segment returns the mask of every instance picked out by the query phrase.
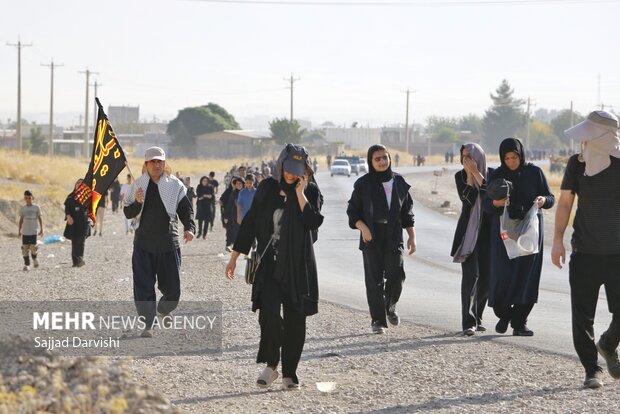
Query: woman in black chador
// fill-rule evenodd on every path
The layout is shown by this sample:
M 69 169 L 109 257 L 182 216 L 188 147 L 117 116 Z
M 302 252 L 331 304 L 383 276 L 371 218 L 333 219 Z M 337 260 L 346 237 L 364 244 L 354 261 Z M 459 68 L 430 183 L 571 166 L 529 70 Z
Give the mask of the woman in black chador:
M 252 290 L 253 311 L 260 310 L 259 317 L 261 332 L 257 363 L 265 363 L 266 367 L 256 382 L 259 387 L 267 389 L 278 376 L 277 367 L 281 359 L 282 365 L 283 388 L 287 390 L 299 390 L 299 381 L 296 372 L 305 341 L 306 317 L 318 313 L 318 281 L 313 245 L 317 238 L 317 232 L 324 219 L 321 214 L 322 196 L 312 177 L 312 171 L 305 148 L 288 144 L 280 154 L 273 176 L 263 180 L 257 190 L 250 209 L 242 221 L 226 271 L 226 277 L 234 279 L 237 258 L 241 253 L 247 254 L 256 238 L 258 253 L 263 255 L 261 264 L 258 268 Z M 283 306 L 283 318 L 280 312 Z
M 413 202 L 409 192 L 410 187 L 401 175 L 392 172 L 390 155 L 384 145 L 373 145 L 368 149 L 367 156 L 369 172 L 355 182 L 354 189 L 348 204 L 347 212 L 350 228 L 361 230 L 359 247 L 363 256 L 367 299 L 370 311 L 372 332 L 379 334 L 385 331 L 388 321 L 393 325 L 398 325 L 400 320 L 395 308 L 401 294 L 405 275 L 403 264 L 403 228 L 408 232 L 407 248 L 410 255 L 416 250 L 416 240 L 412 208 Z
M 209 178 L 206 176 L 202 176 L 196 190 L 196 196 L 197 200 L 196 207 L 196 219 L 198 222 L 198 231 L 197 238 L 201 237 L 206 238 L 211 212 L 210 204 L 214 199 L 214 188 L 209 182 Z
M 85 206 L 73 198 L 74 193 L 72 192 L 67 197 L 64 204 L 65 208 L 65 214 L 66 226 L 64 232 L 64 237 L 71 240 L 71 254 L 73 267 L 80 267 L 85 265 L 84 258 L 85 239 L 90 235 L 90 225 Z M 83 180 L 79 178 L 74 186 L 74 191 L 80 186 Z
M 526 163 L 523 146 L 520 140 L 513 138 L 505 138 L 499 147 L 501 166 L 494 170 L 489 179 L 489 186 L 497 179 L 504 179 L 512 183 L 512 189 L 508 198 L 493 200 L 487 195 L 483 203 L 484 208 L 491 218 L 489 302 L 499 320 L 495 328 L 497 333 L 505 333 L 510 322 L 515 336 L 532 336 L 533 332 L 526 325 L 528 316 L 537 301 L 543 256 L 543 213 L 538 211 L 539 227 L 538 253 L 509 259 L 503 242 L 500 235 L 500 217 L 506 207 L 511 219 L 523 219 L 528 210 L 535 204 L 540 208 L 549 209 L 554 205 L 555 199 L 550 190 L 542 170 L 531 163 Z

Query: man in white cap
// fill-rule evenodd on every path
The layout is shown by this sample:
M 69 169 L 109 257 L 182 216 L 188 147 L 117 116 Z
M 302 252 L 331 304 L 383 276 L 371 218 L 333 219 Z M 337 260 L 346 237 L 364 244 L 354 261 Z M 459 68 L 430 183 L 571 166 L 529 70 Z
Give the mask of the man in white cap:
M 177 227 L 179 219 L 184 227 L 183 238 L 187 243 L 193 239 L 195 230 L 192 206 L 186 195 L 186 188 L 182 182 L 172 174 L 170 168 L 166 165 L 164 149 L 157 147 L 151 147 L 146 150 L 142 176 L 136 179 L 131 191 L 124 199 L 124 214 L 129 219 L 135 218 L 136 227 L 134 239 L 134 249 L 132 259 L 134 298 L 138 314 L 144 318 L 146 327 L 142 334 L 143 337 L 152 337 L 156 312 L 160 313 L 162 320 L 161 326 L 169 327 L 171 323 L 170 313 L 177 307 L 180 296 L 180 277 L 181 254 Z M 155 282 L 162 294 L 159 304 L 156 303 Z
M 574 347 L 586 372 L 584 388 L 598 388 L 602 386 L 602 369 L 598 364 L 597 351 L 606 361 L 609 374 L 616 379 L 620 379 L 620 363 L 617 350 L 620 339 L 620 192 L 617 185 L 620 181 L 620 138 L 618 134 L 618 119 L 614 114 L 600 110 L 591 112 L 584 121 L 565 131 L 567 136 L 581 143 L 581 153 L 573 155 L 568 162 L 561 186 L 561 194 L 556 212 L 554 237 L 551 255 L 553 263 L 560 268 L 565 262 L 565 250 L 563 238 L 574 201 L 577 194 L 577 208 L 573 224 L 574 231 L 571 239 L 572 251 L 569 264 L 569 277 L 571 292 L 572 326 Z M 611 323 L 595 345 L 593 327 L 596 308 L 601 284 L 605 286 L 608 307 L 613 316 Z

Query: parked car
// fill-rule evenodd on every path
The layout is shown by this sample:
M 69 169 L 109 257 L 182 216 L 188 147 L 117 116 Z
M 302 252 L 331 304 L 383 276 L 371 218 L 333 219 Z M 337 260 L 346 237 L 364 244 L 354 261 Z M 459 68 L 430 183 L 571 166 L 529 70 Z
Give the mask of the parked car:
M 348 161 L 351 167 L 351 173 L 354 174 L 359 175 L 360 171 L 359 170 L 359 158 L 361 157 L 355 156 L 340 156 L 336 159 L 344 160 Z
M 359 157 L 359 160 L 357 165 L 358 167 L 358 171 L 360 174 L 364 174 L 369 172 L 369 168 L 366 159 L 362 157 Z
M 342 159 L 337 159 L 332 162 L 330 169 L 330 173 L 332 177 L 335 175 L 345 175 L 350 178 L 351 172 L 351 167 L 350 163 L 346 160 Z

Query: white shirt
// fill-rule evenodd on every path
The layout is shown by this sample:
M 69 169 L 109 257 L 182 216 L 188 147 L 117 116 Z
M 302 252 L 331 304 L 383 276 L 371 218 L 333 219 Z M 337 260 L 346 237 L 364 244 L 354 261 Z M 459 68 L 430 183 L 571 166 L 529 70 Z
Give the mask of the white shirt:
M 393 178 L 388 181 L 382 183 L 385 193 L 387 201 L 388 207 L 388 211 L 391 207 L 392 192 L 393 188 L 394 180 Z

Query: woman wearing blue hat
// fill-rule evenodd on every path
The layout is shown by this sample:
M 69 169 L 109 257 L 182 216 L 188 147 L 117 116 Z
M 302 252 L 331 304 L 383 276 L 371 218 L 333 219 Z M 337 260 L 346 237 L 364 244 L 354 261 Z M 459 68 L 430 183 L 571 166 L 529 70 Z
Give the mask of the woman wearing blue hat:
M 240 254 L 247 254 L 256 238 L 257 250 L 262 256 L 252 288 L 253 311 L 259 310 L 259 319 L 261 334 L 257 362 L 267 364 L 257 381 L 257 387 L 268 388 L 279 375 L 277 369 L 281 360 L 283 381 L 282 385 L 285 390 L 299 390 L 299 380 L 296 372 L 305 341 L 306 317 L 318 313 L 318 280 L 313 244 L 317 240 L 318 230 L 324 219 L 321 214 L 322 196 L 312 177 L 313 172 L 305 148 L 288 144 L 279 156 L 273 176 L 263 180 L 258 187 L 250 208 L 241 224 L 226 271 L 226 276 L 232 280 L 235 276 L 236 261 Z

